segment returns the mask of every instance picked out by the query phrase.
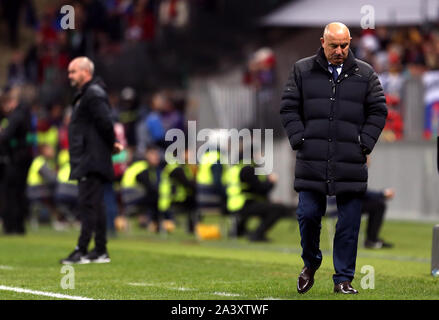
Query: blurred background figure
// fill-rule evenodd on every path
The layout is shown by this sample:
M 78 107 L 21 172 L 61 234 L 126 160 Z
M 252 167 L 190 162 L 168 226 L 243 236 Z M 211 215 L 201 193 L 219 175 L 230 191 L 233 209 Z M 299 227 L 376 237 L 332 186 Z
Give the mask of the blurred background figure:
M 395 195 L 395 191 L 391 188 L 387 188 L 382 191 L 373 191 L 369 190 L 365 193 L 362 211 L 368 214 L 368 219 L 366 235 L 366 239 L 364 243 L 364 247 L 370 249 L 392 248 L 393 244 L 385 241 L 379 237 L 379 233 L 382 225 L 383 224 L 387 206 L 386 203 L 389 200 L 393 199 Z
M 149 145 L 146 149 L 143 157 L 134 157 L 132 162 L 125 171 L 121 180 L 121 197 L 124 214 L 128 216 L 137 215 L 140 227 L 144 228 L 148 227 L 151 232 L 158 232 L 160 224 L 158 206 L 158 194 L 160 174 L 162 166 L 159 150 L 155 145 Z
M 28 198 L 30 206 L 31 220 L 34 225 L 38 225 L 38 223 L 49 223 L 55 213 L 54 201 L 53 197 L 57 180 L 57 174 L 54 161 L 55 155 L 55 150 L 52 145 L 44 143 L 39 145 L 39 156 L 35 157 L 29 169 L 27 180 L 27 189 L 26 194 Z
M 68 154 L 68 149 L 62 149 L 58 155 L 58 159 L 57 163 L 58 167 L 57 176 L 57 182 L 55 192 L 55 202 L 58 213 L 61 221 L 67 222 L 69 224 L 73 224 L 79 220 L 77 209 L 78 187 L 77 181 L 70 179 L 70 174 L 71 170 L 69 152 Z
M 311 40 L 319 34 L 327 12 L 336 12 L 342 21 L 349 12 L 340 3 L 324 4 L 316 10 L 316 2 L 308 1 L 301 8 L 298 1 L 284 0 L 259 1 L 247 0 L 170 0 L 76 0 L 69 3 L 75 10 L 75 30 L 61 29 L 61 8 L 67 1 L 0 0 L 0 48 L 2 55 L 0 62 L 0 92 L 17 86 L 33 88 L 36 98 L 29 100 L 31 123 L 27 140 L 33 157 L 38 156 L 37 143 L 54 143 L 57 156 L 67 147 L 67 130 L 60 117 L 71 106 L 72 95 L 67 78 L 67 64 L 76 57 L 86 55 L 94 58 L 96 70 L 102 77 L 108 88 L 113 119 L 124 127 L 127 144 L 127 164 L 131 164 L 131 156 L 144 157 L 146 146 L 152 143 L 159 145 L 162 156 L 170 142 L 163 139 L 167 130 L 177 127 L 187 133 L 186 120 L 197 120 L 197 128 L 239 129 L 248 128 L 272 129 L 274 138 L 274 172 L 283 172 L 270 194 L 274 200 L 294 206 L 298 199 L 290 183 L 296 162 L 287 155 L 286 140 L 277 113 L 278 101 L 292 62 L 315 52 L 320 43 Z M 371 29 L 362 29 L 359 20 L 348 25 L 352 32 L 352 49 L 355 55 L 371 64 L 377 72 L 384 89 L 389 107 L 387 121 L 378 145 L 376 165 L 370 171 L 372 191 L 387 183 L 397 189 L 398 197 L 387 203 L 387 218 L 408 218 L 423 219 L 435 216 L 439 209 L 434 192 L 439 184 L 429 170 L 431 161 L 416 161 L 418 154 L 431 154 L 432 142 L 439 133 L 439 29 L 437 23 L 436 1 L 427 1 L 433 7 L 429 11 L 418 2 L 405 0 L 404 6 L 384 3 L 375 6 L 377 11 L 392 10 Z M 113 186 L 114 196 L 108 186 L 108 231 L 112 230 L 115 202 L 119 211 L 121 204 L 117 181 Z M 415 185 L 425 186 L 414 193 L 406 184 L 403 176 L 389 174 L 392 170 L 406 172 Z M 420 14 L 413 20 L 405 21 L 401 8 Z M 123 168 L 124 154 L 113 158 L 115 171 Z M 396 160 L 402 158 L 414 159 L 410 164 Z M 304 10 L 316 11 L 315 15 L 304 14 Z M 0 156 L 4 168 L 8 157 Z M 0 207 L 5 207 L 7 202 L 1 201 Z
M 13 88 L 2 94 L 0 102 L 4 117 L 0 131 L 0 145 L 4 150 L 4 155 L 7 160 L 4 170 L 3 182 L 6 188 L 4 188 L 3 229 L 5 234 L 25 234 L 25 218 L 28 213 L 28 202 L 26 198 L 26 182 L 28 170 L 32 160 L 32 148 L 28 140 L 28 135 L 31 129 L 31 117 L 29 107 L 20 100 L 20 90 L 17 88 Z
M 104 190 L 104 201 L 106 213 L 107 229 L 107 233 L 111 236 L 116 236 L 116 229 L 115 222 L 120 210 L 120 203 L 117 190 L 118 191 L 120 187 L 120 183 L 124 173 L 128 166 L 129 158 L 129 151 L 125 148 L 129 147 L 126 139 L 124 126 L 119 122 L 117 122 L 117 118 L 113 117 L 114 121 L 114 128 L 116 140 L 123 145 L 124 149 L 119 153 L 112 156 L 114 175 L 114 181 L 107 183 Z
M 184 215 L 186 219 L 186 231 L 189 233 L 194 233 L 197 218 L 196 213 L 196 187 L 194 169 L 188 164 L 189 155 L 189 151 L 186 147 L 183 157 L 184 163 L 167 163 L 163 169 L 160 176 L 159 193 L 159 200 L 158 207 L 160 212 L 165 218 L 164 230 L 173 232 L 176 215 Z
M 146 227 L 152 232 L 159 232 L 163 218 L 160 214 L 158 207 L 159 197 L 159 190 L 160 178 L 163 167 L 165 165 L 162 161 L 159 149 L 157 146 L 151 144 L 147 146 L 145 155 L 146 165 L 135 177 L 136 181 L 142 185 L 145 191 L 142 202 L 146 211 L 142 212 L 140 216 L 141 219 L 140 224 Z
M 232 215 L 234 223 L 231 232 L 231 236 L 247 236 L 250 241 L 257 242 L 268 242 L 267 233 L 281 218 L 294 217 L 296 211 L 282 204 L 274 203 L 269 199 L 269 194 L 278 180 L 277 174 L 272 173 L 265 175 L 256 175 L 255 170 L 255 162 L 251 159 L 245 159 L 241 149 L 239 156 L 239 163 L 231 166 L 227 171 L 226 175 L 227 189 L 227 206 L 228 212 Z M 253 217 L 258 217 L 260 221 L 258 226 L 254 231 L 249 231 L 247 227 L 248 221 Z
M 151 143 L 157 145 L 161 150 L 163 156 L 165 150 L 173 141 L 166 141 L 165 138 L 166 132 L 170 129 L 176 129 L 185 130 L 184 117 L 182 113 L 178 110 L 176 110 L 174 103 L 168 92 L 158 92 L 153 95 L 151 102 L 151 110 L 144 122 L 144 130 L 146 139 L 146 143 Z
M 365 239 L 363 244 L 365 248 L 370 249 L 392 248 L 394 245 L 380 238 L 380 233 L 384 220 L 387 208 L 387 202 L 391 200 L 395 197 L 395 190 L 392 188 L 385 188 L 381 190 L 368 188 L 363 196 L 362 203 L 362 214 L 367 216 L 367 225 L 365 229 Z M 335 209 L 328 209 L 327 217 L 332 218 L 336 217 L 338 214 L 334 197 L 328 197 L 328 204 Z M 370 167 L 371 163 L 371 156 L 367 155 L 367 166 Z

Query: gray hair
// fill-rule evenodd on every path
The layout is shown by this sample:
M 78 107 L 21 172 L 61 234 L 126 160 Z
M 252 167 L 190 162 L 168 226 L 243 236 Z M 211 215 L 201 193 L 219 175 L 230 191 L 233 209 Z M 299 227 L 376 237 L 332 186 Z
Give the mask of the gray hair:
M 324 29 L 323 33 L 323 37 L 325 37 L 330 31 L 329 32 L 330 27 L 336 26 L 340 29 L 346 29 L 350 38 L 350 35 L 351 37 L 349 28 L 344 24 L 340 22 L 332 22 L 328 24 L 327 24 Z
M 88 57 L 82 56 L 83 57 L 78 57 L 73 60 L 76 61 L 77 61 L 79 68 L 83 70 L 87 70 L 93 77 L 94 71 L 94 64 Z

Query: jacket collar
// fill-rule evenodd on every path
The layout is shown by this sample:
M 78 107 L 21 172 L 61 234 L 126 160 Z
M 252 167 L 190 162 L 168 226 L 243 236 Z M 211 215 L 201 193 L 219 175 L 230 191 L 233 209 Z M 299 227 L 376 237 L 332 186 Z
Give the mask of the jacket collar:
M 84 84 L 81 88 L 77 90 L 74 96 L 74 103 L 75 105 L 76 101 L 80 99 L 84 94 L 89 86 L 93 84 L 97 84 L 104 88 L 105 88 L 105 85 L 100 77 L 93 77 L 91 80 Z
M 343 63 L 343 65 L 341 73 L 348 71 L 352 68 L 357 66 L 357 64 L 355 60 L 355 57 L 351 49 L 349 49 L 348 57 L 347 58 Z M 322 68 L 328 72 L 329 72 L 328 67 L 328 62 L 325 56 L 324 51 L 322 47 L 320 47 L 317 52 L 316 55 L 316 61 Z
M 91 79 L 91 80 L 84 84 L 81 88 L 77 89 L 74 95 L 74 100 L 73 104 L 75 104 L 84 94 L 87 89 L 93 81 L 93 79 Z

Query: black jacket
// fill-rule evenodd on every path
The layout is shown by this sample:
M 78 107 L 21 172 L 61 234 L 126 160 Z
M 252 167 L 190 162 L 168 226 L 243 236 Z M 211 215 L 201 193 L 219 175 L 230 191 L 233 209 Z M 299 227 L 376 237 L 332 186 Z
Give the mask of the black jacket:
M 71 170 L 70 179 L 79 179 L 91 173 L 96 173 L 108 180 L 112 180 L 114 176 L 112 161 L 112 153 L 115 137 L 108 98 L 103 85 L 99 80 L 93 79 L 82 87 L 75 96 L 73 103 L 73 110 L 69 127 L 69 147 Z
M 19 104 L 11 113 L 7 118 L 7 125 L 0 133 L 0 147 L 2 155 L 7 157 L 10 162 L 17 164 L 30 163 L 32 159 L 32 152 L 30 143 L 27 140 L 28 135 L 31 131 L 31 116 L 29 108 L 23 104 Z
M 367 188 L 368 173 L 366 163 L 366 157 L 373 149 L 385 124 L 387 113 L 384 93 L 376 73 L 369 64 L 355 58 L 350 50 L 337 81 L 333 80 L 322 47 L 316 55 L 302 59 L 295 63 L 291 72 L 282 97 L 280 114 L 282 122 L 293 150 L 297 150 L 294 187 L 297 191 L 308 190 L 333 195 L 348 192 L 364 192 Z

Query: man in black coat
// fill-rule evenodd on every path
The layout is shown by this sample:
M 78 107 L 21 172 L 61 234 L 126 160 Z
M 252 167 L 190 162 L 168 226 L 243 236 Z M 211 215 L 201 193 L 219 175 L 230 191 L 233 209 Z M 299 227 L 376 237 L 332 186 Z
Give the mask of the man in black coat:
M 314 274 L 321 264 L 322 256 L 319 246 L 321 219 L 326 209 L 326 195 L 335 195 L 339 214 L 334 241 L 333 257 L 335 272 L 333 276 L 334 292 L 349 293 L 358 293 L 351 285 L 354 276 L 357 250 L 358 233 L 360 228 L 362 196 L 367 188 L 368 173 L 366 163 L 366 155 L 371 153 L 385 124 L 387 113 L 384 94 L 376 73 L 369 64 L 355 58 L 349 47 L 351 38 L 348 27 L 341 23 L 331 23 L 326 26 L 321 41 L 321 46 L 316 55 L 302 59 L 295 63 L 283 93 L 280 112 L 283 124 L 293 150 L 297 150 L 294 187 L 299 193 L 299 202 L 297 212 L 301 234 L 302 256 L 304 267 L 298 279 L 297 286 L 298 293 L 306 293 L 314 284 Z
M 26 196 L 26 183 L 28 170 L 32 160 L 32 153 L 31 146 L 28 140 L 28 136 L 31 130 L 31 118 L 30 111 L 27 105 L 20 102 L 19 93 L 19 89 L 12 89 L 2 96 L 1 106 L 5 116 L 0 126 L 0 140 L 1 156 L 3 168 L 2 181 L 4 192 L 1 197 L 4 201 L 2 209 L 3 213 L 3 228 L 5 234 L 25 234 L 25 217 L 28 211 L 28 202 Z
M 96 262 L 98 263 L 111 262 L 106 247 L 106 229 L 105 212 L 103 206 L 103 189 L 106 182 L 113 180 L 114 176 L 112 161 L 112 153 L 118 153 L 124 148 L 116 139 L 111 118 L 111 110 L 103 84 L 99 79 L 93 78 L 94 68 L 93 62 L 86 57 L 80 57 L 73 60 L 68 66 L 68 76 L 72 85 L 78 89 L 73 102 L 73 110 L 69 127 L 69 147 L 71 171 L 69 179 L 78 180 L 79 195 L 78 204 L 81 220 L 81 230 L 77 247 L 66 259 L 60 260 L 63 264 Z M 88 253 L 88 246 L 94 233 L 95 247 L 92 251 Z

